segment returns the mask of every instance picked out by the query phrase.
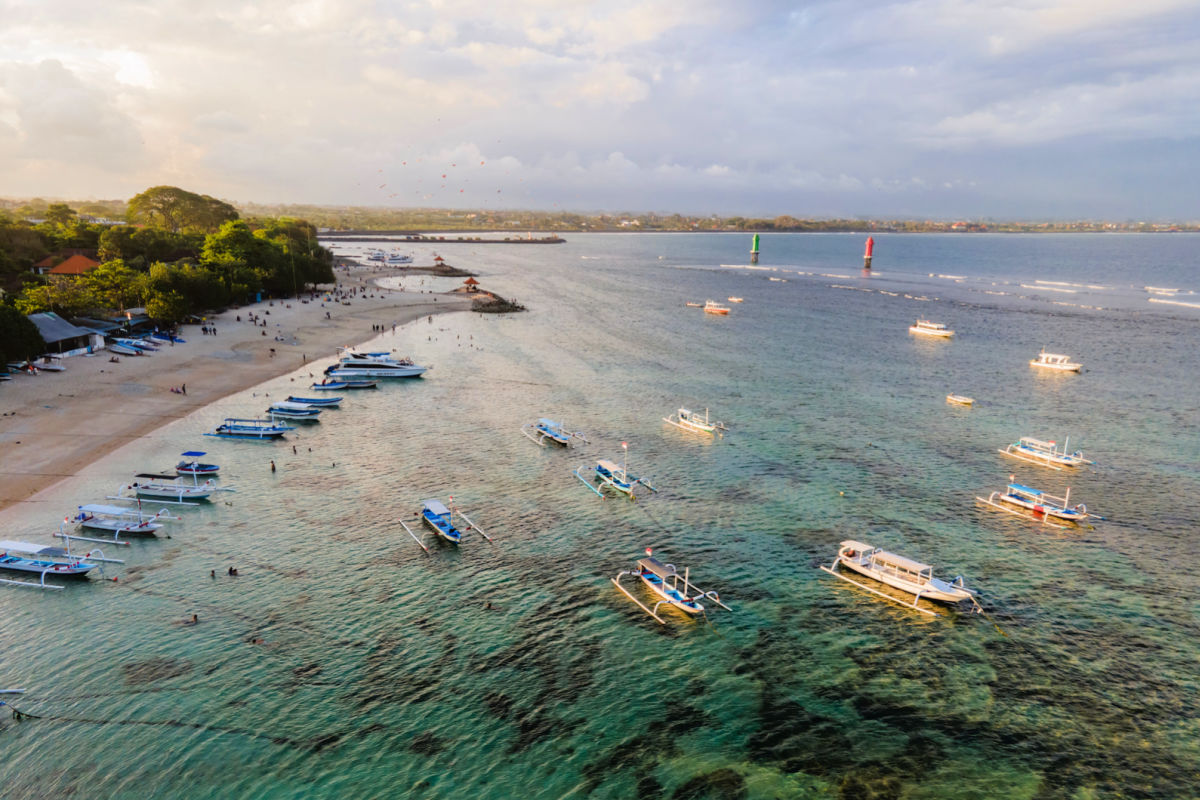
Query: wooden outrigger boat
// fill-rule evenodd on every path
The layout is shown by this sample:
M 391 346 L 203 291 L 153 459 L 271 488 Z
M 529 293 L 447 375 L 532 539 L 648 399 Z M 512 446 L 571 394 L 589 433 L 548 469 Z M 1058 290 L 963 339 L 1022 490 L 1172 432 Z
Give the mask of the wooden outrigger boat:
M 125 563 L 121 560 L 105 558 L 100 550 L 90 551 L 83 556 L 70 554 L 69 543 L 66 549 L 53 546 L 14 541 L 0 541 L 0 569 L 17 572 L 38 574 L 38 582 L 0 578 L 1 584 L 61 590 L 64 586 L 46 583 L 46 576 L 65 578 L 86 578 L 90 571 L 100 566 L 99 562 L 112 563 Z
M 926 320 L 922 320 L 918 319 L 914 325 L 910 326 L 909 333 L 919 334 L 943 338 L 950 338 L 954 336 L 955 332 L 947 327 L 944 323 L 937 323 Z
M 228 418 L 212 433 L 207 433 L 203 435 L 224 438 L 259 440 L 281 439 L 286 432 L 295 430 L 294 426 L 281 425 L 277 421 L 269 419 L 244 419 Z
M 181 518 L 170 514 L 165 508 L 152 515 L 143 514 L 140 503 L 136 509 L 100 504 L 90 504 L 78 506 L 76 514 L 66 516 L 56 537 L 101 543 L 128 544 L 117 539 L 119 535 L 145 535 L 156 536 L 158 531 L 162 529 L 165 521 L 176 521 Z M 100 531 L 113 534 L 111 539 L 90 538 L 66 533 L 65 528 L 71 524 L 87 530 Z
M 666 623 L 657 613 L 661 606 L 666 605 L 693 616 L 705 613 L 704 607 L 699 601 L 710 600 L 718 606 L 727 610 L 734 610 L 721 601 L 716 591 L 704 591 L 690 582 L 688 567 L 681 577 L 674 565 L 666 564 L 652 557 L 652 549 L 646 548 L 646 558 L 639 558 L 634 569 L 619 572 L 611 581 L 619 590 L 662 625 Z M 636 576 L 658 598 L 652 608 L 644 604 L 632 595 L 620 582 L 624 576 Z
M 573 439 L 577 438 L 585 442 L 590 443 L 582 432 L 571 432 L 566 430 L 564 423 L 552 421 L 546 418 L 541 418 L 535 422 L 523 425 L 521 430 L 524 435 L 539 446 L 545 446 L 548 440 L 565 447 L 571 444 Z
M 1079 373 L 1082 367 L 1082 363 L 1071 362 L 1069 355 L 1048 353 L 1043 349 L 1037 358 L 1029 362 L 1031 366 L 1061 372 L 1072 372 Z
M 1070 488 L 1062 498 L 1012 482 L 1012 476 L 1005 491 L 992 492 L 988 498 L 976 497 L 977 501 L 993 508 L 1056 527 L 1067 527 L 1064 523 L 1077 523 L 1090 517 L 1103 519 L 1103 517 L 1089 512 L 1084 504 L 1070 505 L 1069 500 Z
M 306 404 L 322 408 L 329 407 L 336 407 L 342 402 L 342 397 L 312 398 L 293 396 L 288 396 L 287 402 L 292 403 Z
M 1085 458 L 1081 451 L 1067 452 L 1069 437 L 1065 439 L 1062 448 L 1058 448 L 1055 441 L 1047 441 L 1029 437 L 1021 437 L 1018 441 L 997 452 L 1025 461 L 1058 470 L 1064 467 L 1077 467 L 1096 463 Z
M 719 436 L 729 428 L 721 421 L 710 421 L 707 407 L 703 416 L 684 408 L 679 408 L 675 415 L 663 418 L 663 421 L 673 425 L 683 430 L 711 435 L 715 434 Z
M 972 406 L 974 402 L 974 399 L 970 397 L 954 394 L 950 394 L 946 396 L 946 402 L 952 404 L 968 406 Z
M 933 576 L 932 567 L 854 540 L 842 541 L 835 561 L 828 567 L 821 565 L 820 569 L 883 598 L 931 616 L 941 616 L 936 612 L 919 606 L 918 601 L 923 598 L 953 604 L 969 600 L 977 611 L 981 609 L 975 599 L 976 591 L 965 587 L 963 576 L 958 576 L 949 583 Z M 837 570 L 839 564 L 865 576 L 912 595 L 912 603 L 907 603 L 851 578 Z
M 198 460 L 207 454 L 203 451 L 185 451 L 181 455 L 184 459 L 176 464 L 175 469 L 177 475 L 189 475 L 196 477 L 203 475 L 210 476 L 216 475 L 220 469 L 219 464 L 203 463 Z
M 492 538 L 464 514 L 454 506 L 453 497 L 450 496 L 450 508 L 434 498 L 425 500 L 419 513 L 424 523 L 443 539 L 454 544 L 459 544 L 465 533 L 473 529 L 490 542 Z M 415 541 L 428 553 L 429 549 L 406 523 L 402 519 L 400 523 Z M 453 520 L 453 512 L 457 512 L 459 516 L 467 525 L 465 531 L 455 526 Z
M 597 488 L 582 474 L 587 468 L 586 464 L 581 466 L 573 472 L 588 488 L 602 498 L 605 497 L 601 489 L 608 488 L 635 499 L 634 491 L 639 484 L 653 492 L 659 491 L 646 478 L 630 475 L 627 471 L 625 461 L 619 466 L 610 460 L 600 460 L 595 467 L 593 473 L 593 480 L 599 480 L 601 485 Z M 627 454 L 627 444 L 623 442 L 622 447 Z

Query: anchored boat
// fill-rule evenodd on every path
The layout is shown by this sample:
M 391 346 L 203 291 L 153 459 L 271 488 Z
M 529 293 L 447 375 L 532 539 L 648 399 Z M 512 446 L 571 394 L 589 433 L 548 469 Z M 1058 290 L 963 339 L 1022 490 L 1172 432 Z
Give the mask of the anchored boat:
M 950 394 L 946 396 L 946 402 L 952 404 L 968 406 L 972 406 L 974 402 L 973 398 L 955 394 Z
M 1055 371 L 1066 372 L 1074 372 L 1078 373 L 1082 367 L 1082 363 L 1071 362 L 1069 355 L 1047 353 L 1043 348 L 1038 357 L 1029 362 L 1031 366 Z
M 268 407 L 267 412 L 272 418 L 279 417 L 291 419 L 311 420 L 316 421 L 323 409 L 307 403 L 299 403 L 288 401 L 275 401 Z
M 181 454 L 184 459 L 176 464 L 175 470 L 178 475 L 189 475 L 196 477 L 203 475 L 211 476 L 217 474 L 220 468 L 218 464 L 204 463 L 197 460 L 207 454 L 203 451 L 186 451 Z
M 312 398 L 293 396 L 289 396 L 286 402 L 293 403 L 300 403 L 323 408 L 328 407 L 337 407 L 341 402 L 342 398 L 338 397 L 320 398 Z
M 246 419 L 228 418 L 212 433 L 207 433 L 203 435 L 225 438 L 261 440 L 277 439 L 282 437 L 286 432 L 295 430 L 294 426 L 283 425 L 271 419 Z
M 68 548 L 14 541 L 0 541 L 0 569 L 16 572 L 37 574 L 39 578 L 38 582 L 0 578 L 0 584 L 62 590 L 63 586 L 46 583 L 46 576 L 65 578 L 85 578 L 89 572 L 99 566 L 98 562 L 125 563 L 119 560 L 104 558 L 99 550 L 90 551 L 83 556 L 73 555 Z
M 726 306 L 723 306 L 716 302 L 711 300 L 707 300 L 702 310 L 706 313 L 716 315 L 728 315 L 730 312 L 730 308 Z
M 602 489 L 608 488 L 631 498 L 635 498 L 634 491 L 637 486 L 641 485 L 653 492 L 659 491 L 645 478 L 631 475 L 627 472 L 625 461 L 619 466 L 610 460 L 600 460 L 595 467 L 593 473 L 593 480 L 598 480 L 602 485 L 598 488 L 582 474 L 588 468 L 585 464 L 573 472 L 588 488 L 602 498 L 604 497 Z M 622 446 L 627 455 L 627 443 L 623 442 Z
M 704 591 L 690 582 L 688 568 L 680 575 L 674 565 L 664 563 L 652 557 L 652 549 L 646 548 L 647 557 L 638 559 L 634 570 L 620 571 L 611 581 L 619 590 L 662 625 L 666 623 L 657 613 L 661 606 L 668 605 L 692 616 L 705 613 L 704 607 L 699 601 L 710 600 L 718 606 L 727 610 L 734 610 L 721 601 L 716 591 Z M 647 606 L 632 595 L 621 583 L 621 579 L 627 576 L 638 577 L 657 599 L 653 608 Z
M 147 473 L 139 473 L 135 477 L 143 479 L 118 488 L 118 495 L 108 496 L 108 499 L 135 501 L 145 498 L 178 505 L 195 505 L 197 501 L 210 499 L 211 495 L 220 492 L 231 492 L 235 490 L 230 487 L 218 487 L 214 481 L 210 479 L 201 484 L 196 477 L 191 485 L 182 482 L 178 476 Z
M 673 416 L 663 418 L 663 421 L 687 431 L 712 435 L 713 434 L 721 435 L 720 433 L 728 430 L 727 426 L 721 421 L 710 421 L 707 407 L 703 416 L 684 408 L 680 408 Z
M 400 378 L 419 377 L 430 368 L 415 364 L 410 358 L 396 358 L 388 352 L 358 353 L 343 349 L 338 363 L 325 369 L 325 373 L 330 377 L 336 379 L 377 378 Z
M 130 534 L 141 535 L 157 535 L 157 531 L 164 527 L 163 521 L 179 521 L 179 517 L 171 515 L 164 509 L 152 515 L 147 515 L 142 512 L 140 505 L 135 509 L 99 504 L 78 505 L 76 514 L 65 517 L 58 536 L 68 538 L 107 543 L 116 541 L 117 536 Z M 84 529 L 112 533 L 112 539 L 94 539 L 66 534 L 64 528 L 73 524 Z
M 1055 441 L 1047 441 L 1029 437 L 1021 437 L 1018 441 L 1009 445 L 1005 449 L 997 451 L 1002 454 L 1032 463 L 1058 470 L 1064 467 L 1078 467 L 1086 464 L 1090 465 L 1096 462 L 1084 458 L 1081 451 L 1067 453 L 1068 436 L 1062 448 L 1058 448 Z
M 1077 523 L 1089 517 L 1103 518 L 1089 512 L 1084 504 L 1070 505 L 1069 500 L 1070 489 L 1061 497 L 1050 495 L 1042 491 L 1011 482 L 1004 492 L 992 492 L 988 498 L 977 497 L 978 501 L 993 508 L 1029 518 L 1042 523 L 1054 525 L 1057 520 L 1072 523 Z
M 577 439 L 590 443 L 582 432 L 571 432 L 566 429 L 564 423 L 554 421 L 542 418 L 533 423 L 528 423 L 522 426 L 522 434 L 543 448 L 548 440 L 565 447 L 571 444 L 573 439 Z
M 955 332 L 947 328 L 946 324 L 933 322 L 926 320 L 917 320 L 916 323 L 908 328 L 910 333 L 946 338 L 954 337 Z
M 449 542 L 456 544 L 460 543 L 465 533 L 473 529 L 490 542 L 494 541 L 488 535 L 462 512 L 455 508 L 452 495 L 449 508 L 437 499 L 431 499 L 424 501 L 420 512 L 413 513 L 419 513 L 424 523 L 437 535 Z M 429 549 L 406 523 L 402 519 L 400 523 L 415 541 L 428 553 Z M 455 526 L 453 520 L 453 512 L 457 512 L 459 517 L 468 525 L 465 531 Z
M 936 612 L 919 606 L 918 601 L 923 598 L 952 604 L 970 600 L 978 611 L 979 607 L 975 599 L 975 591 L 965 587 L 963 576 L 958 576 L 949 583 L 933 576 L 932 567 L 858 541 L 847 540 L 842 542 L 834 562 L 828 567 L 821 565 L 820 569 L 886 599 L 928 615 L 941 616 Z M 914 596 L 911 603 L 903 602 L 870 586 L 855 580 L 836 570 L 840 564 L 862 575 Z

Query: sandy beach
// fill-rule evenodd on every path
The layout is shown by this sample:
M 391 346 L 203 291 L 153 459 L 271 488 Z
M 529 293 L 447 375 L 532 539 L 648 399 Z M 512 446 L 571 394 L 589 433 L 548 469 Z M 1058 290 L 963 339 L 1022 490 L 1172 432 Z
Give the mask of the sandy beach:
M 186 343 L 162 346 L 153 356 L 119 357 L 119 363 L 110 362 L 110 352 L 65 359 L 66 371 L 19 376 L 0 385 L 0 510 L 27 500 L 117 448 L 203 406 L 314 361 L 334 355 L 337 347 L 357 344 L 378 335 L 376 324 L 388 330 L 431 314 L 470 309 L 469 296 L 398 291 L 376 287 L 374 280 L 395 273 L 372 266 L 338 270 L 338 287 L 345 291 L 358 287 L 358 294 L 346 303 L 323 301 L 324 293 L 305 303 L 295 299 L 266 301 L 209 316 L 206 323 L 216 328 L 216 335 L 203 335 L 199 325 L 185 325 L 180 332 Z M 397 349 L 404 354 L 406 341 L 398 330 Z M 248 321 L 251 314 L 258 316 L 259 324 Z M 186 394 L 171 391 L 186 388 Z

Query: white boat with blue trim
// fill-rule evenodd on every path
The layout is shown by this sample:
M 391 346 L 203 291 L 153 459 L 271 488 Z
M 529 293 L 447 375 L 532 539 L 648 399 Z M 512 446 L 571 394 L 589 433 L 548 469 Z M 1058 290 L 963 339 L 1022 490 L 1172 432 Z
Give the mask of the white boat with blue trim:
M 183 459 L 175 465 L 175 470 L 178 475 L 189 475 L 194 477 L 203 476 L 214 476 L 219 472 L 220 468 L 218 464 L 199 462 L 200 458 L 204 457 L 207 453 L 203 451 L 186 451 L 181 454 Z
M 722 422 L 710 420 L 707 407 L 702 417 L 698 412 L 694 412 L 684 408 L 679 408 L 674 416 L 663 417 L 663 421 L 686 431 L 719 436 L 729 428 Z
M 294 426 L 283 425 L 272 419 L 248 419 L 226 418 L 224 422 L 217 427 L 215 431 L 203 435 L 224 438 L 259 440 L 269 440 L 282 438 L 286 432 L 296 430 Z
M 582 465 L 573 472 L 585 486 L 602 498 L 604 497 L 602 489 L 610 489 L 633 499 L 635 490 L 639 485 L 653 492 L 659 491 L 644 477 L 640 477 L 629 474 L 624 461 L 620 466 L 609 460 L 600 460 L 592 470 L 593 474 L 591 481 L 584 474 L 588 465 Z M 600 487 L 595 486 L 592 481 L 599 481 Z M 622 443 L 623 447 L 627 453 L 627 445 Z
M 311 421 L 316 421 L 323 410 L 311 404 L 286 401 L 275 401 L 268 407 L 267 412 L 272 418 L 278 417 Z
M 1060 449 L 1054 441 L 1041 440 L 1031 437 L 1021 437 L 1018 441 L 1010 444 L 999 453 L 1025 461 L 1058 470 L 1064 467 L 1078 467 L 1084 465 L 1091 465 L 1096 462 L 1084 458 L 1081 451 L 1067 453 L 1069 437 L 1064 440 L 1064 444 Z
M 910 326 L 909 331 L 910 333 L 943 338 L 950 338 L 955 335 L 955 331 L 950 329 L 943 323 L 938 323 L 927 320 L 918 319 L 914 325 Z
M 69 548 L 6 540 L 0 542 L 0 569 L 15 572 L 38 575 L 38 582 L 0 578 L 0 584 L 62 590 L 63 586 L 46 583 L 46 577 L 85 579 L 89 572 L 101 566 L 99 562 L 116 563 L 125 563 L 117 559 L 104 558 L 100 550 L 93 550 L 82 556 L 72 554 Z
M 691 583 L 688 567 L 681 576 L 674 564 L 664 563 L 652 557 L 652 549 L 646 548 L 647 557 L 638 559 L 634 569 L 620 572 L 611 581 L 618 589 L 653 618 L 661 624 L 666 622 L 658 615 L 659 607 L 666 605 L 692 616 L 704 614 L 706 609 L 700 601 L 709 601 L 722 608 L 730 611 L 734 610 L 722 602 L 717 591 L 706 591 Z M 632 595 L 621 583 L 621 579 L 627 576 L 638 577 L 656 599 L 652 608 L 644 604 Z
M 1081 371 L 1082 363 L 1071 362 L 1069 355 L 1048 353 L 1043 349 L 1036 359 L 1030 361 L 1030 366 L 1060 372 L 1073 372 L 1077 373 Z
M 1046 524 L 1056 525 L 1057 522 L 1078 523 L 1090 517 L 1101 519 L 1104 518 L 1088 511 L 1087 506 L 1081 503 L 1073 506 L 1069 503 L 1070 488 L 1060 497 L 1013 482 L 1010 475 L 1010 482 L 1004 491 L 992 492 L 988 498 L 976 497 L 978 501 L 991 507 Z
M 165 521 L 176 521 L 181 518 L 169 514 L 165 508 L 154 514 L 144 514 L 140 505 L 134 509 L 110 505 L 96 504 L 85 504 L 77 507 L 76 514 L 65 517 L 58 535 L 66 538 L 65 526 L 74 525 L 84 529 L 112 534 L 112 539 L 101 540 L 72 535 L 70 538 L 109 543 L 121 535 L 147 535 L 156 536 L 158 531 L 162 529 Z
M 339 406 L 342 400 L 342 397 L 313 398 L 294 396 L 287 396 L 287 402 L 305 404 L 321 408 L 334 407 Z
M 536 422 L 528 423 L 522 426 L 522 433 L 537 444 L 544 447 L 547 441 L 566 447 L 571 444 L 575 438 L 585 442 L 590 443 L 582 432 L 571 432 L 566 429 L 565 423 L 558 422 L 545 418 L 540 418 Z

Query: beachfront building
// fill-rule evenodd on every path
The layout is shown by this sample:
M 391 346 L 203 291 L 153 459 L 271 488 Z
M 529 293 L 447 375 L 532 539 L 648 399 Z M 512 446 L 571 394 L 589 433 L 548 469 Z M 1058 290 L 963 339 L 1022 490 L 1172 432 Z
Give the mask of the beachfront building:
M 77 326 L 63 319 L 53 312 L 29 314 L 28 317 L 38 329 L 48 347 L 48 352 L 67 355 L 91 352 L 103 348 L 104 344 L 103 336 L 86 328 Z
M 47 274 L 54 275 L 59 275 L 76 276 L 81 275 L 99 266 L 100 262 L 81 254 L 74 254 L 55 266 L 49 269 Z

